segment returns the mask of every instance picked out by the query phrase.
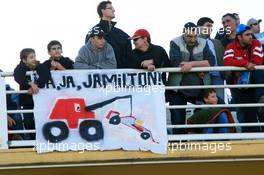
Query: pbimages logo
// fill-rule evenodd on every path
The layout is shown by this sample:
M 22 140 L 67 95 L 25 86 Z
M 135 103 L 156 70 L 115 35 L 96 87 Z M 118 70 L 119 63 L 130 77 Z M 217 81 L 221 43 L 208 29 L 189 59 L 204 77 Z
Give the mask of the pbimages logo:
M 100 150 L 100 144 L 99 142 L 83 143 L 77 143 L 73 142 L 65 143 L 64 142 L 60 143 L 52 143 L 48 141 L 49 142 L 43 143 L 45 142 L 41 143 L 37 142 L 35 147 L 33 148 L 35 152 L 35 150 L 37 146 L 40 153 L 41 152 L 49 150 L 61 150 L 59 151 L 71 150 L 78 151 L 78 153 L 82 153 L 86 150 Z
M 184 28 L 183 31 L 184 34 L 190 34 L 195 33 L 199 35 L 202 34 L 207 35 L 211 34 L 212 30 L 213 30 L 212 28 L 202 27 L 187 27 L 189 28 Z M 227 27 L 225 28 L 221 28 L 216 32 L 221 35 L 226 34 L 228 35 L 231 34 L 231 27 Z
M 221 151 L 230 151 L 232 150 L 232 146 L 230 142 L 183 142 L 182 141 L 178 142 L 168 143 L 168 150 L 172 153 L 178 151 L 204 151 L 209 152 L 213 154 L 218 152 Z
M 156 85 L 148 86 L 150 85 L 135 87 L 133 86 L 123 87 L 116 85 L 108 85 L 105 87 L 100 87 L 100 92 L 105 93 L 103 94 L 107 95 L 113 92 L 116 93 L 141 93 L 145 95 L 151 95 L 152 93 L 156 93 L 165 92 L 165 90 L 164 86 L 160 86 Z

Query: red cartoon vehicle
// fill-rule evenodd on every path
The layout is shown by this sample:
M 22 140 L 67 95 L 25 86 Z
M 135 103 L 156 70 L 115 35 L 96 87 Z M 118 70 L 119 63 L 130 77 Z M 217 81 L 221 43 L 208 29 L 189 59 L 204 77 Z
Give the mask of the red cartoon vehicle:
M 89 106 L 85 106 L 85 102 L 83 98 L 78 98 L 58 99 L 55 104 L 49 117 L 50 120 L 55 120 L 44 124 L 42 131 L 45 139 L 53 143 L 56 143 L 66 139 L 69 135 L 69 128 L 74 129 L 78 128 L 79 119 L 84 119 L 80 124 L 79 129 L 79 133 L 82 138 L 88 141 L 95 141 L 103 139 L 104 133 L 103 127 L 101 121 L 95 119 L 95 113 L 91 111 L 101 108 L 117 100 L 129 98 L 130 100 L 130 115 L 126 116 L 120 116 L 119 112 L 110 110 L 106 117 L 109 121 L 110 124 L 117 125 L 121 123 L 139 132 L 142 139 L 146 140 L 151 138 L 153 142 L 158 143 L 154 140 L 150 130 L 144 128 L 136 118 L 137 117 L 132 116 L 132 95 L 128 95 L 126 96 L 120 96 L 94 104 Z M 53 127 L 59 129 L 59 135 L 52 132 Z M 62 121 L 66 119 L 66 122 Z
M 80 123 L 79 129 L 79 133 L 82 138 L 88 141 L 94 141 L 102 139 L 104 134 L 102 125 L 101 121 L 95 119 L 95 113 L 90 111 L 85 111 L 85 103 L 84 99 L 80 98 L 69 98 L 67 99 L 59 99 L 57 100 L 48 119 L 55 120 L 44 124 L 43 129 L 42 129 L 44 137 L 49 141 L 53 143 L 56 143 L 66 139 L 69 134 L 69 128 L 74 129 L 78 128 L 79 119 L 86 119 Z M 58 128 L 61 132 L 57 135 L 52 132 L 52 128 Z M 93 132 L 90 131 L 91 128 L 93 128 Z M 62 121 L 63 118 L 66 122 Z

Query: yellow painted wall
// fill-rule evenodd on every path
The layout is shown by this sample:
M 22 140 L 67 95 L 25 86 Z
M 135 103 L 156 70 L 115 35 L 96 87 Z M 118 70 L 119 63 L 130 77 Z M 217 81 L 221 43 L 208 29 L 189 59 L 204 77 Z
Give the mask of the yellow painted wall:
M 57 152 L 41 154 L 37 154 L 32 148 L 20 149 L 0 150 L 0 175 L 7 175 L 11 174 L 20 175 L 31 175 L 35 174 L 40 175 L 44 174 L 65 175 L 70 174 L 74 175 L 83 174 L 89 175 L 92 174 L 97 175 L 102 174 L 106 175 L 115 174 L 132 174 L 136 175 L 140 174 L 162 174 L 166 175 L 183 173 L 192 174 L 215 175 L 219 174 L 223 175 L 224 172 L 239 174 L 263 174 L 264 156 L 264 141 L 258 140 L 251 140 L 249 141 L 241 141 L 209 142 L 207 143 L 223 144 L 230 143 L 232 149 L 228 151 L 219 151 L 213 154 L 211 151 L 199 150 L 186 150 L 169 151 L 167 155 L 160 155 L 147 152 L 136 152 L 117 150 L 119 151 L 87 151 L 83 153 L 73 152 Z

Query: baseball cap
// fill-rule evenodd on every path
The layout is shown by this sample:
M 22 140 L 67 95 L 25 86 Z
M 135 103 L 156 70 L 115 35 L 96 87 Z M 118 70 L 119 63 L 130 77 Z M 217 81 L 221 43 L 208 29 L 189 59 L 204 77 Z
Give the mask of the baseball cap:
M 236 29 L 236 33 L 237 35 L 241 34 L 246 31 L 251 29 L 250 28 L 250 27 L 244 24 L 239 24 L 241 25 L 238 25 Z
M 150 37 L 150 33 L 145 29 L 138 29 L 133 35 L 130 39 L 133 39 L 139 37 Z
M 105 32 L 98 26 L 93 27 L 89 32 L 88 31 L 89 38 L 96 36 L 100 36 L 104 37 L 106 35 Z
M 257 24 L 261 22 L 263 20 L 260 19 L 258 20 L 254 18 L 252 18 L 248 20 L 247 25 L 250 26 L 253 24 Z

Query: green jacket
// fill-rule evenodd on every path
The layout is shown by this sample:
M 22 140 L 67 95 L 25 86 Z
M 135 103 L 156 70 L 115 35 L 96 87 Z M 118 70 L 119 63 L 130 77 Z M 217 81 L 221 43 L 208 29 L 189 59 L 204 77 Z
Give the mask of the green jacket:
M 214 120 L 217 119 L 222 112 L 226 112 L 228 116 L 229 123 L 234 123 L 234 121 L 231 113 L 228 109 L 214 108 L 207 108 L 203 109 L 194 113 L 187 121 L 188 124 L 210 124 L 214 123 Z M 235 132 L 235 128 L 233 127 L 231 127 L 230 130 L 230 132 Z M 198 131 L 197 129 L 196 131 Z

